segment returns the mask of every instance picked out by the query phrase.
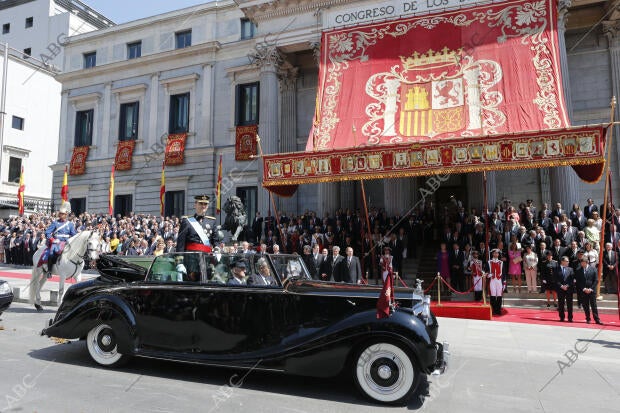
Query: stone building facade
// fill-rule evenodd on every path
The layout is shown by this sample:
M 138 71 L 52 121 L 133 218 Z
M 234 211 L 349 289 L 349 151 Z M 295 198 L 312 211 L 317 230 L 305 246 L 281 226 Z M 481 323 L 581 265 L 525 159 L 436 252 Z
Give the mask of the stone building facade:
M 63 84 L 59 160 L 54 167 L 54 191 L 59 192 L 63 166 L 70 161 L 75 139 L 76 113 L 93 109 L 92 140 L 86 175 L 70 177 L 70 195 L 81 209 L 97 212 L 107 211 L 109 176 L 119 138 L 119 119 L 125 103 L 139 102 L 138 124 L 132 170 L 116 173 L 116 191 L 121 207 L 117 212 L 158 213 L 159 181 L 163 151 L 162 138 L 170 131 L 171 99 L 180 94 L 189 94 L 188 137 L 184 164 L 165 169 L 170 213 L 186 213 L 195 193 L 214 194 L 218 160 L 222 154 L 224 169 L 223 196 L 241 195 L 252 215 L 257 209 L 264 214 L 272 209 L 272 200 L 261 186 L 262 166 L 257 160 L 235 161 L 235 128 L 244 122 L 244 103 L 254 102 L 263 153 L 303 151 L 312 125 L 318 82 L 319 39 L 322 31 L 338 25 L 357 24 L 388 17 L 389 7 L 405 3 L 337 0 L 283 0 L 279 1 L 241 0 L 210 3 L 128 23 L 95 32 L 72 37 L 65 51 L 64 73 L 58 77 Z M 575 126 L 609 121 L 611 97 L 618 88 L 620 69 L 617 36 L 616 11 L 609 11 L 610 2 L 582 0 L 572 3 L 560 1 L 560 30 L 563 78 L 571 120 Z M 489 204 L 510 198 L 515 203 L 529 198 L 536 202 L 561 202 L 568 209 L 573 202 L 583 204 L 588 196 L 603 202 L 603 182 L 588 184 L 581 182 L 569 167 L 487 173 Z M 277 207 L 283 212 L 298 213 L 314 209 L 319 215 L 340 207 L 362 208 L 360 183 L 344 182 L 301 186 L 292 198 L 276 198 Z M 386 208 L 389 213 L 406 211 L 420 199 L 419 189 L 425 185 L 424 177 L 365 182 L 369 206 Z M 469 207 L 481 208 L 483 195 L 482 173 L 453 175 L 434 194 L 434 202 L 441 204 L 453 194 Z M 620 153 L 615 142 L 612 147 L 611 169 L 617 171 Z M 129 46 L 140 43 L 142 52 L 138 58 L 128 58 Z M 84 69 L 84 57 L 95 52 L 96 66 Z M 190 32 L 191 42 L 178 48 L 179 35 Z M 614 181 L 613 193 L 620 193 L 618 183 Z

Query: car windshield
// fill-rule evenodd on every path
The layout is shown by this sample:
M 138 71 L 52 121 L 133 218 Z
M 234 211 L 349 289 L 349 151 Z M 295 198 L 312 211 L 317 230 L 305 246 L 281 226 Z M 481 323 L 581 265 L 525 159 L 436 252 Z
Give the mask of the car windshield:
M 165 254 L 154 258 L 145 281 L 173 283 L 191 283 L 228 284 L 233 278 L 233 268 L 240 265 L 245 268 L 245 282 L 251 284 L 250 278 L 257 276 L 261 278 L 271 276 L 275 279 L 268 287 L 279 286 L 281 281 L 292 277 L 310 279 L 311 278 L 300 256 L 283 254 L 269 255 L 264 256 L 256 254 L 221 254 L 217 253 L 209 254 L 195 252 L 189 253 L 177 253 Z
M 296 255 L 273 254 L 268 257 L 270 257 L 277 273 L 282 281 L 286 280 L 287 278 L 292 277 L 307 279 L 312 279 L 300 256 Z

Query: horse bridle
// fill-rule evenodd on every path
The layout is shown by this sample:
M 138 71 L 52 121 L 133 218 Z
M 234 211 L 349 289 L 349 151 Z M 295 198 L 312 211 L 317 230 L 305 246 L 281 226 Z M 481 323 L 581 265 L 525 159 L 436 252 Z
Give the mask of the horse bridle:
M 92 231 L 88 238 L 86 243 L 87 247 L 85 251 L 84 255 L 77 255 L 82 261 L 85 264 L 89 259 L 89 254 L 91 251 L 95 251 L 97 249 L 91 249 L 89 243 L 90 245 L 90 239 L 94 234 L 95 236 L 96 232 Z M 80 263 L 73 260 L 69 260 L 69 262 L 73 264 L 76 268 L 76 272 Z M 75 274 L 75 271 L 72 276 L 72 278 Z

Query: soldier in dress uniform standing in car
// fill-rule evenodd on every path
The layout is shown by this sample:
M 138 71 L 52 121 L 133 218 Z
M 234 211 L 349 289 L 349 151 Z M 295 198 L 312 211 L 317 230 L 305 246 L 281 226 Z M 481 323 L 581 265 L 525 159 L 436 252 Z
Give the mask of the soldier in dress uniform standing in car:
M 209 205 L 210 196 L 202 195 L 195 196 L 195 215 L 182 218 L 177 241 L 176 252 L 199 251 L 208 253 L 212 251 L 209 232 L 208 220 L 215 220 L 215 218 L 210 216 L 205 215 Z
M 176 252 L 199 252 L 210 253 L 212 249 L 210 237 L 210 227 L 207 220 L 215 220 L 215 217 L 206 215 L 210 200 L 209 196 L 202 194 L 195 197 L 195 214 L 192 216 L 183 217 L 178 234 Z M 185 258 L 184 262 L 186 263 L 188 280 L 193 281 L 200 281 L 200 269 L 199 262 L 193 254 L 188 254 Z

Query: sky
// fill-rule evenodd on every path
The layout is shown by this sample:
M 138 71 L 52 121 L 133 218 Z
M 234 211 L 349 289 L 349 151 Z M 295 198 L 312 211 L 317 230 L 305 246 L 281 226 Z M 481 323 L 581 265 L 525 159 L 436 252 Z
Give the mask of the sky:
M 188 0 L 81 0 L 86 4 L 104 15 L 113 21 L 118 24 L 171 11 L 209 2 L 209 0 L 200 0 L 196 1 Z

